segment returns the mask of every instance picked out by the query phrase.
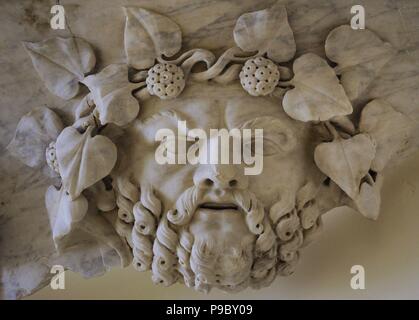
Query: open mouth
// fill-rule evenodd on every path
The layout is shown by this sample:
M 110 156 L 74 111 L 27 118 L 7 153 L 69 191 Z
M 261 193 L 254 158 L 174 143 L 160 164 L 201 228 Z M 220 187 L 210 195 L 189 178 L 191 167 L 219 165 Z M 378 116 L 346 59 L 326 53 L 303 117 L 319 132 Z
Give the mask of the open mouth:
M 213 210 L 238 210 L 238 206 L 232 203 L 222 203 L 206 202 L 208 203 L 204 203 L 199 206 L 201 208 Z

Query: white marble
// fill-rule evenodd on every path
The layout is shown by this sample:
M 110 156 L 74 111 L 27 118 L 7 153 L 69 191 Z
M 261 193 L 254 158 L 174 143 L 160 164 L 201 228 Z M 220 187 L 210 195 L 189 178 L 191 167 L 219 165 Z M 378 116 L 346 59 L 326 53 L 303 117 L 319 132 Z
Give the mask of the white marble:
M 259 38 L 258 50 L 277 62 L 286 62 L 279 71 L 293 69 L 296 77 L 280 84 L 283 90 L 265 101 L 250 97 L 240 86 L 238 75 L 240 68 L 234 67 L 224 79 L 219 75 L 229 60 L 240 66 L 251 56 L 239 58 L 230 48 L 236 44 L 250 49 L 239 31 L 251 27 L 239 19 L 239 27 L 233 28 L 242 13 L 268 8 L 277 1 L 225 1 L 127 2 L 165 15 L 171 22 L 159 17 L 155 22 L 147 12 L 130 9 L 129 21 L 136 29 L 125 29 L 124 2 L 64 1 L 71 33 L 91 43 L 97 62 L 92 72 L 100 74 L 83 78 L 94 66 L 90 50 L 83 51 L 80 71 L 60 76 L 71 78 L 71 87 L 47 78 L 54 70 L 41 74 L 48 87 L 44 87 L 20 41 L 38 42 L 51 37 L 70 35 L 69 31 L 52 31 L 48 25 L 48 5 L 37 1 L 2 4 L 2 31 L 1 63 L 5 71 L 1 76 L 1 149 L 11 141 L 20 116 L 44 104 L 56 111 L 65 125 L 75 125 L 64 130 L 57 142 L 57 154 L 65 189 L 70 196 L 49 188 L 49 220 L 43 196 L 49 184 L 58 182 L 45 177 L 42 170 L 31 171 L 3 151 L 0 157 L 2 183 L 1 188 L 0 239 L 2 275 L 1 291 L 5 298 L 17 298 L 27 295 L 48 282 L 50 265 L 59 263 L 88 277 L 102 274 L 111 266 L 127 265 L 131 259 L 130 246 L 134 248 L 134 261 L 140 270 L 151 268 L 154 281 L 169 285 L 178 279 L 178 273 L 157 264 L 163 259 L 167 263 L 187 253 L 188 245 L 175 255 L 166 253 L 176 251 L 167 240 L 174 237 L 172 227 L 181 236 L 181 218 L 171 216 L 170 209 L 175 207 L 181 213 L 185 203 L 175 204 L 178 197 L 184 201 L 194 181 L 192 175 L 211 178 L 211 170 L 175 171 L 170 179 L 149 160 L 150 154 L 124 145 L 139 140 L 138 145 L 147 145 L 145 137 L 168 122 L 154 121 L 152 115 L 170 108 L 189 116 L 188 120 L 201 126 L 211 124 L 217 128 L 216 116 L 228 119 L 233 127 L 249 120 L 272 116 L 286 124 L 287 130 L 298 132 L 303 146 L 310 146 L 308 155 L 301 150 L 267 163 L 264 176 L 253 179 L 250 190 L 267 213 L 257 214 L 243 225 L 229 209 L 220 210 L 220 219 L 234 226 L 247 242 L 243 244 L 227 231 L 211 234 L 205 226 L 205 208 L 199 209 L 185 234 L 203 243 L 210 238 L 231 239 L 219 244 L 218 250 L 233 248 L 247 250 L 254 244 L 262 269 L 250 270 L 252 258 L 241 259 L 231 274 L 227 267 L 234 259 L 234 250 L 225 252 L 216 263 L 213 272 L 205 272 L 206 265 L 200 256 L 192 256 L 180 272 L 186 285 L 205 291 L 214 286 L 229 291 L 244 289 L 249 284 L 256 287 L 268 285 L 277 274 L 292 273 L 301 246 L 317 231 L 318 215 L 338 205 L 349 205 L 370 218 L 378 218 L 382 170 L 417 150 L 419 139 L 417 97 L 419 86 L 418 5 L 411 1 L 365 1 L 367 27 L 392 48 L 390 57 L 372 67 L 367 80 L 352 77 L 348 68 L 360 62 L 339 55 L 340 42 L 326 47 L 326 55 L 335 62 L 348 98 L 332 77 L 333 69 L 316 61 L 325 58 L 325 42 L 329 32 L 350 20 L 350 5 L 345 1 L 278 1 L 286 6 L 290 26 L 280 26 L 275 34 L 269 34 L 270 22 L 261 33 L 280 38 L 289 49 L 284 51 Z M 133 97 L 127 98 L 126 93 L 142 85 L 118 80 L 107 81 L 106 66 L 126 63 L 138 67 L 150 67 L 153 55 L 139 61 L 138 45 L 134 37 L 145 33 L 138 30 L 138 18 L 145 19 L 147 25 L 141 25 L 149 34 L 159 53 L 170 55 L 200 48 L 205 49 L 178 59 L 189 77 L 190 65 L 202 59 L 211 67 L 207 72 L 190 75 L 191 81 L 167 103 L 141 89 L 136 96 L 140 103 L 139 119 L 150 117 L 149 128 L 143 128 L 138 119 L 132 122 L 138 112 Z M 290 119 L 306 121 L 330 120 L 325 127 L 318 128 L 317 137 L 328 140 L 314 158 L 317 167 L 335 182 L 318 190 L 319 184 L 325 177 L 314 167 L 313 148 L 318 142 L 309 131 L 314 126 Z M 144 242 L 145 233 L 131 234 L 131 227 L 140 228 L 151 212 L 158 221 L 157 233 Z M 126 156 L 112 173 L 115 194 L 106 188 L 106 181 L 94 184 L 109 174 L 116 160 L 112 144 L 118 145 Z M 354 153 L 353 163 L 357 175 L 345 175 L 348 169 L 334 149 L 338 147 Z M 66 148 L 74 142 L 87 147 L 96 137 L 96 152 L 76 155 Z M 88 159 L 96 157 L 97 170 L 89 166 L 76 171 L 70 165 L 73 158 Z M 69 220 L 56 218 L 57 208 L 73 201 L 79 201 L 68 213 Z M 110 123 L 101 135 L 89 138 L 95 117 L 103 124 Z M 290 29 L 296 44 L 296 57 L 303 56 L 307 61 L 295 67 Z M 313 98 L 328 109 L 320 113 L 304 101 Z M 112 108 L 115 101 L 129 106 L 129 114 L 122 114 Z M 93 206 L 109 213 L 99 215 L 87 209 L 87 202 L 94 202 Z M 220 88 L 216 85 L 194 83 L 209 79 L 225 84 L 237 81 Z M 143 255 L 151 240 L 161 249 Z M 295 225 L 293 239 L 281 225 Z M 113 125 L 129 125 L 128 137 Z M 330 91 L 330 97 L 317 97 L 314 93 L 326 89 Z M 273 111 L 281 102 L 285 89 L 284 112 Z M 265 188 L 266 178 L 277 173 L 269 189 Z M 83 99 L 88 89 L 78 85 L 77 80 L 85 83 L 93 94 Z M 215 108 L 214 101 L 220 104 L 220 115 L 209 110 Z M 328 192 L 323 189 L 334 189 L 332 198 L 322 199 Z M 88 108 L 92 102 L 97 106 L 98 116 Z M 259 109 L 245 111 L 247 105 L 260 105 Z M 50 91 L 66 99 L 78 95 L 68 102 L 55 97 Z M 383 115 L 373 109 L 381 106 L 387 110 Z M 135 189 L 141 186 L 141 199 L 129 184 Z M 365 87 L 351 87 L 354 82 L 363 83 Z M 307 85 L 321 88 L 305 92 Z M 177 35 L 165 40 L 165 35 L 172 32 Z M 398 132 L 395 136 L 385 135 L 389 131 Z M 209 101 L 199 97 L 204 91 Z M 338 101 L 341 105 L 335 106 L 329 101 Z M 316 193 L 316 210 L 312 209 Z M 146 80 L 138 73 L 139 82 Z M 362 124 L 357 132 L 359 116 Z M 266 233 L 260 236 L 261 225 Z M 42 50 L 32 45 L 31 50 Z

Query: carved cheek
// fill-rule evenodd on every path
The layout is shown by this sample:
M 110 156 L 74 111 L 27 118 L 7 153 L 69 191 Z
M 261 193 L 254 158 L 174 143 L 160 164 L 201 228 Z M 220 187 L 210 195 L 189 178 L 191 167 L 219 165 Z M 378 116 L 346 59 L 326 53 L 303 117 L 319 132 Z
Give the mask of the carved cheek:
M 269 206 L 278 200 L 278 195 L 284 187 L 290 190 L 294 190 L 294 180 L 298 180 L 305 175 L 305 171 L 301 164 L 296 164 L 301 160 L 295 157 L 289 158 L 283 158 L 280 154 L 268 157 L 264 157 L 264 167 L 263 172 L 259 175 L 249 177 L 249 185 L 251 190 L 265 206 Z M 266 184 L 267 179 L 273 183 Z
M 189 187 L 193 185 L 193 178 L 194 167 L 190 165 L 180 165 L 176 164 L 172 165 L 160 165 L 156 163 L 146 168 L 147 177 L 146 179 L 160 191 L 174 201 L 178 198 L 182 192 Z
M 251 191 L 257 196 L 258 200 L 264 204 L 264 206 L 268 206 L 275 201 L 280 185 L 280 181 L 273 177 L 271 169 L 268 174 L 262 174 L 258 176 L 255 176 L 249 179 L 250 192 Z M 267 185 L 266 182 L 267 177 L 274 182 Z

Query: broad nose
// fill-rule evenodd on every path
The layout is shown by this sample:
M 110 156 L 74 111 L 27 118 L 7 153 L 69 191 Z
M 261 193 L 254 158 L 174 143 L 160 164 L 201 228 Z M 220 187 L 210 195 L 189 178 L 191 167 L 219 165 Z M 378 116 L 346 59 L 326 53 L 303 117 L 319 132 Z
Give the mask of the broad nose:
M 194 175 L 194 183 L 196 187 L 203 188 L 232 189 L 243 189 L 247 188 L 248 184 L 248 178 L 244 175 L 240 166 L 228 164 L 207 164 L 205 165 L 200 165 Z

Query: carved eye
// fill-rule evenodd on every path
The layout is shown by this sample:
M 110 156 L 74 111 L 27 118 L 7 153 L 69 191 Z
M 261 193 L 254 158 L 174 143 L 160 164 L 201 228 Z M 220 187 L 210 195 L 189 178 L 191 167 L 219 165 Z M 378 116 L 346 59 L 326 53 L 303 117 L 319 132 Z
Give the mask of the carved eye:
M 243 152 L 246 152 L 253 157 L 257 154 L 259 155 L 266 156 L 271 156 L 277 154 L 281 152 L 281 149 L 277 142 L 265 137 L 262 138 L 252 137 L 249 143 L 244 142 L 243 148 Z
M 185 138 L 187 137 L 177 136 L 165 136 L 161 141 L 158 147 L 158 148 L 162 148 L 167 154 L 168 159 L 169 158 L 173 158 L 175 161 L 175 163 L 178 163 L 179 156 L 186 156 L 187 153 L 189 149 L 192 145 L 197 144 L 193 141 L 190 141 Z
M 296 145 L 296 138 L 294 133 L 289 124 L 284 123 L 279 119 L 273 117 L 265 116 L 263 117 L 259 117 L 248 121 L 241 126 L 242 129 L 250 129 L 254 132 L 256 128 L 263 129 L 263 137 L 255 138 L 257 137 L 252 136 L 251 143 L 244 147 L 250 148 L 252 155 L 260 153 L 257 150 L 263 150 L 263 156 L 269 156 L 279 154 L 285 154 L 292 150 Z M 258 140 L 263 142 L 263 149 L 257 147 L 257 142 Z

